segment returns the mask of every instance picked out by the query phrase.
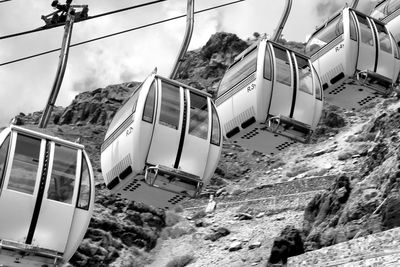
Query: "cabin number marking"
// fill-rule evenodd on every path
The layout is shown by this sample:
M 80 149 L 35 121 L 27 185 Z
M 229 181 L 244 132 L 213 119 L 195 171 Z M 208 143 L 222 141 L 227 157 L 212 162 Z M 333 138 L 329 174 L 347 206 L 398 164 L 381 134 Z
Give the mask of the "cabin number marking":
M 126 136 L 130 135 L 133 131 L 133 127 L 131 125 L 126 131 Z
M 247 92 L 249 92 L 255 89 L 256 85 L 257 84 L 253 83 L 247 86 Z
M 344 44 L 343 43 L 335 47 L 335 52 L 337 52 L 343 48 L 344 48 Z

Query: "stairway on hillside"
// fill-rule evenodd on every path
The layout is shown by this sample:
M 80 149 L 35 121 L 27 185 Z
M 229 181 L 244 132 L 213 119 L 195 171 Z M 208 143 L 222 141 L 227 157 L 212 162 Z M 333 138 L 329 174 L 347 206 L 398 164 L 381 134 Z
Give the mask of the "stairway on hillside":
M 301 255 L 289 258 L 287 266 L 322 266 L 326 267 L 331 266 L 344 266 L 348 267 L 353 266 L 400 266 L 400 228 L 395 228 L 393 229 L 355 239 L 317 250 L 308 252 Z

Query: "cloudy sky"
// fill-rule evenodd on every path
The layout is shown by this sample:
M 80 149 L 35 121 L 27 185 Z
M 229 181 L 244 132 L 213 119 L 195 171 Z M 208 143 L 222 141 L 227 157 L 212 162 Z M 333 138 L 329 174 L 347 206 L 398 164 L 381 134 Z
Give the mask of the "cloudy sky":
M 157 65 L 159 74 L 168 75 L 179 49 L 184 32 L 186 19 L 177 20 L 95 42 L 71 48 L 66 72 L 56 105 L 67 106 L 77 93 L 127 81 L 142 81 Z M 58 61 L 59 52 L 0 67 L 0 127 L 6 125 L 12 117 L 21 112 L 27 113 L 43 109 L 52 85 Z M 206 43 L 211 34 L 220 31 L 236 33 L 242 40 L 252 36 L 254 32 L 272 34 L 280 17 L 285 0 L 248 0 L 237 4 L 205 13 L 201 13 L 195 16 L 195 27 L 189 50 L 199 48 Z M 78 42 L 183 14 L 186 10 L 186 0 L 168 0 L 161 3 L 146 7 L 75 24 L 72 37 L 72 43 Z M 350 0 L 294 0 L 290 16 L 283 32 L 284 37 L 288 40 L 305 41 L 305 36 L 310 33 L 330 15 Z M 14 0 L 0 3 L 0 36 L 11 34 L 36 28 L 44 24 L 40 17 L 53 11 L 50 5 L 51 0 Z M 63 31 L 62 26 L 54 29 L 8 39 L 0 40 L 0 63 L 60 47 Z M 117 9 L 148 2 L 152 0 L 74 0 L 73 4 L 89 4 L 89 15 L 94 15 Z M 230 2 L 230 0 L 195 0 L 195 11 Z

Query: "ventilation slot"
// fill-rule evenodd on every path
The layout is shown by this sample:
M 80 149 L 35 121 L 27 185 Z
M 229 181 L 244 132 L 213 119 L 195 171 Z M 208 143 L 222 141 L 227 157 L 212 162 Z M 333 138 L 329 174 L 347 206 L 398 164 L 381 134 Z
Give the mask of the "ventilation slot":
M 119 182 L 119 181 L 118 177 L 115 177 L 115 178 L 111 180 L 111 182 L 107 184 L 107 188 L 110 190 L 114 188 Z
M 128 184 L 123 190 L 126 191 L 133 192 L 141 186 L 141 184 L 138 179 L 133 179 L 133 181 Z
M 130 154 L 128 154 L 108 172 L 107 172 L 106 176 L 106 180 L 109 181 L 111 181 L 114 177 L 118 177 L 122 173 L 130 166 L 132 165 L 132 162 Z
M 231 131 L 226 134 L 227 138 L 230 138 L 240 132 L 240 131 L 239 127 L 235 127 L 235 128 L 231 130 Z
M 259 130 L 259 128 L 254 128 L 254 129 L 241 137 L 241 139 L 248 139 L 248 140 L 254 137 L 260 133 Z
M 175 195 L 175 196 L 168 200 L 168 202 L 174 205 L 178 204 L 180 202 L 186 198 L 185 196 L 179 195 Z
M 124 179 L 132 173 L 132 167 L 130 166 L 128 166 L 124 171 L 120 173 L 119 177 L 122 181 Z

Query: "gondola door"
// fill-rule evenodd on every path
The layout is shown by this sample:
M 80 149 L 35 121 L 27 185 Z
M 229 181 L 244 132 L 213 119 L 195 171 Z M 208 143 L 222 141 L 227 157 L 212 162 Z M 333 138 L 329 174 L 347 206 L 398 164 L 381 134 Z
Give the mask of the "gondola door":
M 152 165 L 160 165 L 172 168 L 177 168 L 176 164 L 178 156 L 178 150 L 180 145 L 183 126 L 184 102 L 183 90 L 181 87 L 165 81 L 158 80 L 160 86 L 158 86 L 159 90 L 158 92 L 161 97 L 158 97 L 159 101 L 157 110 L 156 121 L 154 127 L 152 139 L 146 163 Z
M 375 25 L 379 44 L 378 55 L 378 59 L 376 72 L 384 76 L 392 78 L 394 76 L 393 71 L 395 67 L 393 62 L 392 43 L 392 42 L 388 33 L 384 25 L 376 21 L 372 21 Z
M 362 71 L 366 70 L 375 71 L 376 52 L 377 50 L 376 44 L 374 40 L 374 34 L 373 36 L 372 26 L 365 16 L 358 13 L 356 15 L 359 27 L 358 26 L 359 32 L 359 41 L 358 46 L 359 44 L 358 55 L 357 70 Z
M 306 58 L 301 57 L 298 55 L 294 55 L 297 77 L 297 88 L 296 101 L 294 110 L 293 115 L 293 119 L 311 126 L 313 122 L 314 110 L 314 102 L 315 104 L 314 95 L 314 86 L 311 66 Z
M 80 164 L 82 160 L 82 151 L 52 142 L 47 145 L 50 149 L 48 170 L 43 193 L 43 198 L 37 220 L 35 231 L 33 235 L 33 240 L 34 244 L 44 248 L 60 252 L 64 252 L 68 239 L 74 214 L 77 195 L 78 184 L 80 176 Z
M 41 175 L 41 171 L 43 167 L 45 150 L 45 141 L 41 139 L 13 132 L 11 134 L 11 148 L 7 159 L 9 160 L 3 175 L 4 180 L 0 197 L 0 239 L 7 240 L 24 244 L 32 244 L 32 230 L 31 225 L 38 196 L 38 191 Z
M 209 132 L 211 116 L 210 100 L 206 97 L 186 90 L 186 98 L 189 104 L 187 119 L 187 125 L 188 123 L 187 131 L 185 135 L 178 167 L 183 171 L 188 172 L 197 176 L 203 177 L 208 156 L 210 144 L 210 137 Z
M 292 65 L 290 61 L 288 51 L 280 47 L 273 45 L 274 59 L 274 78 L 271 101 L 270 102 L 270 106 L 268 114 L 273 116 L 277 116 L 282 115 L 286 117 L 291 117 L 291 113 L 294 95 L 293 82 L 293 76 Z

